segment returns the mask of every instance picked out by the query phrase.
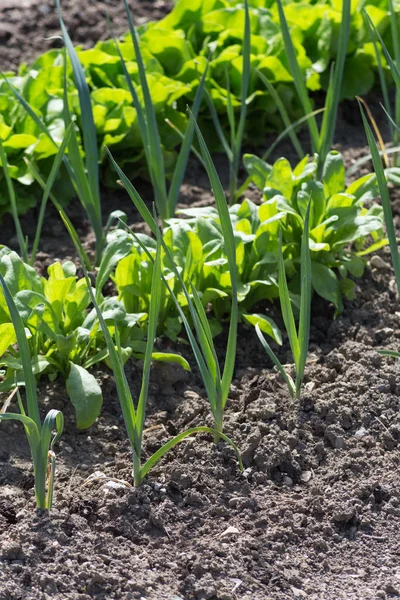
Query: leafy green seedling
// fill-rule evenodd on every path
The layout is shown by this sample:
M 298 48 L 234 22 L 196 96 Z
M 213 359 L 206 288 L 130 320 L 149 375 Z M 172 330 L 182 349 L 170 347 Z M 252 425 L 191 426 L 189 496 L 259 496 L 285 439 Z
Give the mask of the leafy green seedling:
M 203 137 L 193 115 L 191 113 L 199 141 L 202 154 L 213 190 L 224 239 L 229 268 L 232 291 L 229 332 L 223 374 L 221 374 L 212 334 L 203 304 L 195 287 L 190 284 L 186 285 L 176 264 L 169 248 L 161 236 L 156 222 L 138 193 L 110 154 L 112 162 L 129 195 L 151 230 L 157 237 L 168 259 L 169 266 L 180 284 L 180 290 L 184 295 L 197 336 L 197 340 L 175 294 L 168 288 L 175 301 L 177 309 L 184 325 L 206 388 L 214 420 L 217 441 L 222 437 L 223 427 L 223 416 L 233 375 L 235 360 L 238 317 L 237 279 L 236 268 L 236 247 L 229 212 L 221 183 Z
M 63 416 L 61 412 L 56 410 L 50 410 L 44 420 L 43 425 L 41 422 L 36 387 L 36 381 L 32 369 L 31 356 L 24 326 L 16 306 L 12 295 L 2 274 L 0 272 L 0 282 L 11 318 L 8 331 L 14 337 L 14 342 L 18 344 L 21 357 L 27 406 L 26 411 L 18 390 L 19 413 L 0 412 L 0 420 L 14 420 L 23 424 L 30 448 L 34 468 L 36 505 L 38 509 L 51 509 L 53 496 L 55 468 L 55 456 L 53 450 L 53 446 L 62 433 L 63 427 Z M 50 471 L 48 481 L 48 488 L 46 492 L 46 474 L 49 465 Z M 56 434 L 52 435 L 55 428 Z
M 229 161 L 229 177 L 230 203 L 234 204 L 238 196 L 237 189 L 238 174 L 240 163 L 242 146 L 246 122 L 248 95 L 251 71 L 251 38 L 250 17 L 248 0 L 244 0 L 244 7 L 245 15 L 244 24 L 242 58 L 241 85 L 240 112 L 237 124 L 233 106 L 233 99 L 230 87 L 230 82 L 227 69 L 226 70 L 227 98 L 227 110 L 230 134 L 230 140 L 228 141 L 223 129 L 210 93 L 206 90 L 206 99 L 211 115 L 215 129 Z
M 279 294 L 283 318 L 294 360 L 296 372 L 295 381 L 291 378 L 266 340 L 258 324 L 256 324 L 256 332 L 262 345 L 287 384 L 290 395 L 294 398 L 300 398 L 309 342 L 311 307 L 311 263 L 309 243 L 309 226 L 311 203 L 311 198 L 308 203 L 304 221 L 304 227 L 301 246 L 301 291 L 299 325 L 297 330 L 286 277 L 281 235 L 280 235 L 279 258 Z
M 161 291 L 163 284 L 161 270 L 161 247 L 158 243 L 154 263 L 152 282 L 152 287 L 147 334 L 147 341 L 144 359 L 143 373 L 141 390 L 137 405 L 135 407 L 125 374 L 123 366 L 123 359 L 118 334 L 116 336 L 116 346 L 90 285 L 90 280 L 86 269 L 83 265 L 84 273 L 99 322 L 107 344 L 111 366 L 115 377 L 118 394 L 133 455 L 133 478 L 135 486 L 140 486 L 151 468 L 171 449 L 188 436 L 198 433 L 210 433 L 214 435 L 218 433 L 215 429 L 205 426 L 193 427 L 175 436 L 164 445 L 142 464 L 143 431 L 145 419 L 150 373 L 160 305 Z M 239 451 L 233 442 L 223 434 L 219 435 L 233 447 L 242 466 Z M 80 247 L 76 246 L 78 253 Z
M 307 120 L 311 143 L 312 151 L 318 154 L 320 159 L 319 166 L 319 173 L 321 174 L 326 157 L 332 146 L 336 123 L 337 110 L 340 99 L 343 74 L 347 51 L 351 18 L 351 0 L 343 0 L 342 13 L 338 43 L 338 52 L 334 66 L 331 70 L 331 76 L 325 103 L 325 110 L 320 130 L 314 115 Z M 305 115 L 313 115 L 312 103 L 297 57 L 295 48 L 285 15 L 282 0 L 277 0 L 279 16 L 284 45 L 291 72 L 294 79 L 294 83 Z
M 128 20 L 130 33 L 134 48 L 138 69 L 139 78 L 143 97 L 143 106 L 140 100 L 117 41 L 114 37 L 114 42 L 121 62 L 127 83 L 137 115 L 140 132 L 143 142 L 146 160 L 154 192 L 157 209 L 163 221 L 174 216 L 175 209 L 178 201 L 180 189 L 183 179 L 192 145 L 194 131 L 192 123 L 189 121 L 174 170 L 170 187 L 167 191 L 165 161 L 163 153 L 163 149 L 154 106 L 147 79 L 145 67 L 140 48 L 138 35 L 131 15 L 127 0 L 123 0 Z M 199 83 L 193 105 L 193 112 L 197 116 L 203 96 L 208 67 L 206 67 Z

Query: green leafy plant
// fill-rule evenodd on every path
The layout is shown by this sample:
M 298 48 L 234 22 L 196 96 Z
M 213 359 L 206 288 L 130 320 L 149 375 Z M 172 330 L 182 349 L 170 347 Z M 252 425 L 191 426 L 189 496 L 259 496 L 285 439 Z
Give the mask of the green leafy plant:
M 259 340 L 286 383 L 290 394 L 294 398 L 300 398 L 309 342 L 311 308 L 312 274 L 309 238 L 309 231 L 310 211 L 312 200 L 309 199 L 305 215 L 301 246 L 301 269 L 300 273 L 301 283 L 299 320 L 298 330 L 296 330 L 295 318 L 287 283 L 283 253 L 281 232 L 279 242 L 279 296 L 283 318 L 295 365 L 296 376 L 294 382 L 290 375 L 285 369 L 263 335 L 260 326 L 256 323 L 256 332 Z
M 315 292 L 335 305 L 336 312 L 340 313 L 343 307 L 343 296 L 354 299 L 355 285 L 352 277 L 362 277 L 367 254 L 389 244 L 384 234 L 384 218 L 382 208 L 372 201 L 379 193 L 375 174 L 363 176 L 346 187 L 343 159 L 336 151 L 327 155 L 321 181 L 317 180 L 317 157 L 305 158 L 293 170 L 286 159 L 279 159 L 272 166 L 253 155 L 245 155 L 244 162 L 250 178 L 263 193 L 262 202 L 258 205 L 247 199 L 229 208 L 235 240 L 239 318 L 254 325 L 258 322 L 263 331 L 280 345 L 281 337 L 277 324 L 266 314 L 252 313 L 253 307 L 261 301 L 273 301 L 279 297 L 278 274 L 279 230 L 282 234 L 286 271 L 290 292 L 295 299 L 299 297 L 300 285 L 300 252 L 307 198 L 312 194 L 313 204 L 310 220 L 310 239 L 312 259 L 312 284 Z M 225 240 L 218 211 L 215 207 L 180 209 L 185 218 L 169 219 L 163 231 L 163 242 L 170 252 L 187 288 L 195 287 L 205 308 L 212 304 L 210 326 L 214 335 L 221 330 L 221 321 L 230 309 L 232 290 Z M 148 258 L 142 246 L 155 249 L 155 242 L 150 236 L 139 234 L 125 257 L 118 262 L 113 278 L 121 301 L 129 312 L 147 312 L 151 290 Z M 170 296 L 163 296 L 160 317 L 160 329 L 174 340 L 182 328 L 182 321 Z M 187 317 L 189 317 L 188 304 L 181 290 L 179 281 L 169 262 L 163 257 L 163 273 Z M 129 180 L 119 172 L 119 176 L 129 191 Z
M 164 20 L 137 28 L 137 38 L 153 109 L 146 103 L 145 111 L 152 114 L 150 131 L 140 125 L 140 115 L 132 105 L 131 82 L 143 107 L 143 71 L 139 66 L 131 35 L 123 37 L 117 45 L 129 75 L 128 79 L 113 39 L 102 41 L 90 50 L 74 49 L 90 91 L 95 136 L 87 128 L 89 103 L 81 104 L 76 81 L 83 82 L 77 61 L 67 63 L 67 89 L 71 118 L 81 131 L 76 133 L 80 149 L 86 145 L 90 148 L 97 141 L 98 157 L 102 165 L 100 176 L 105 185 L 115 185 L 115 179 L 107 161 L 105 146 L 109 147 L 129 178 L 150 175 L 149 153 L 142 140 L 157 128 L 161 147 L 154 147 L 154 134 L 150 140 L 159 166 L 158 180 L 162 181 L 162 164 L 166 179 L 174 178 L 176 183 L 184 170 L 175 168 L 178 158 L 176 150 L 182 143 L 181 133 L 187 128 L 186 105 L 191 105 L 196 115 L 195 100 L 199 85 L 199 74 L 204 74 L 211 52 L 207 75 L 207 88 L 226 140 L 232 142 L 232 114 L 246 112 L 243 140 L 253 144 L 265 142 L 265 131 L 286 129 L 282 106 L 291 124 L 299 121 L 304 115 L 311 126 L 313 116 L 302 107 L 283 42 L 283 33 L 277 3 L 266 7 L 258 2 L 249 1 L 250 45 L 250 73 L 247 97 L 244 105 L 242 96 L 247 47 L 243 42 L 245 15 L 244 5 L 233 0 L 196 0 L 190 3 L 181 0 Z M 51 166 L 50 158 L 56 154 L 65 130 L 64 107 L 64 70 L 63 51 L 52 50 L 40 56 L 31 66 L 21 65 L 17 75 L 10 74 L 0 84 L 2 103 L 0 134 L 9 167 L 10 176 L 15 182 L 19 214 L 37 202 L 41 189 L 29 189 L 36 180 L 25 161 L 34 162 L 42 179 L 47 181 Z M 343 55 L 341 5 L 336 2 L 284 2 L 283 9 L 307 95 L 321 89 L 337 90 Z M 352 98 L 357 94 L 365 94 L 379 77 L 378 61 L 368 29 L 357 4 L 352 2 L 349 37 L 340 97 Z M 386 6 L 372 1 L 364 6 L 386 45 L 392 49 L 392 34 Z M 211 151 L 223 149 L 206 101 L 199 105 L 198 120 Z M 76 178 L 67 158 L 54 185 L 54 195 L 62 203 L 73 195 L 76 184 L 69 185 L 67 181 Z M 171 183 L 166 204 L 164 190 L 160 196 L 171 217 L 178 186 Z M 94 148 L 89 157 L 82 158 L 85 168 L 90 166 L 93 195 L 98 187 L 94 182 L 96 167 Z M 322 157 L 325 153 L 322 142 L 330 149 L 329 126 L 314 139 Z M 0 188 L 0 216 L 11 207 L 7 188 Z M 332 94 L 323 118 L 333 124 L 336 102 Z M 91 207 L 93 219 L 98 223 L 97 200 L 86 193 L 84 200 Z M 387 61 L 377 40 L 381 63 L 387 81 Z M 263 82 L 258 73 L 269 81 L 275 94 Z M 334 78 L 330 79 L 332 61 L 336 63 Z
M 62 434 L 63 426 L 63 416 L 61 412 L 56 410 L 50 410 L 42 423 L 40 416 L 35 377 L 33 372 L 29 347 L 24 325 L 13 299 L 13 295 L 6 282 L 6 278 L 0 273 L 0 283 L 2 290 L 3 305 L 2 311 L 5 303 L 9 312 L 10 321 L 1 325 L 1 344 L 4 345 L 4 340 L 6 336 L 11 343 L 18 343 L 23 373 L 23 383 L 26 395 L 26 410 L 18 389 L 17 390 L 19 413 L 6 412 L 7 406 L 6 404 L 0 412 L 0 422 L 7 420 L 17 421 L 23 424 L 25 432 L 30 448 L 34 469 L 36 505 L 38 509 L 51 509 L 53 497 L 54 481 L 56 464 L 53 446 Z M 46 492 L 46 476 L 49 465 L 48 487 Z M 52 430 L 56 430 L 54 436 Z
M 101 310 L 91 289 L 87 269 L 83 267 L 84 273 L 98 319 L 106 341 L 112 367 L 115 377 L 118 395 L 133 455 L 133 478 L 135 486 L 140 486 L 151 468 L 171 449 L 188 436 L 198 433 L 210 433 L 223 439 L 231 445 L 237 454 L 240 468 L 243 469 L 239 451 L 235 444 L 226 436 L 215 429 L 205 426 L 193 427 L 175 436 L 152 455 L 142 464 L 143 433 L 145 418 L 151 363 L 155 340 L 162 288 L 163 284 L 161 270 L 161 247 L 158 243 L 155 258 L 153 256 L 154 266 L 152 277 L 152 291 L 150 303 L 146 348 L 145 352 L 141 390 L 137 405 L 135 406 L 128 384 L 123 367 L 123 357 L 119 337 L 116 329 L 116 340 L 114 341 L 105 321 Z M 79 245 L 75 246 L 79 253 Z M 144 206 L 143 201 L 140 206 Z
M 224 370 L 221 374 L 210 325 L 201 299 L 197 289 L 189 278 L 186 284 L 167 244 L 159 232 L 157 224 L 138 193 L 110 154 L 113 164 L 131 199 L 165 251 L 168 265 L 178 283 L 178 290 L 182 294 L 184 303 L 188 308 L 191 320 L 197 336 L 197 341 L 192 332 L 191 326 L 181 307 L 182 302 L 174 293 L 167 278 L 164 276 L 164 281 L 177 309 L 179 315 L 184 325 L 203 379 L 211 407 L 216 431 L 216 442 L 222 436 L 223 428 L 223 415 L 234 370 L 236 347 L 237 327 L 239 315 L 238 306 L 238 294 L 236 269 L 236 245 L 224 192 L 206 144 L 192 113 L 190 114 L 195 126 L 204 162 L 206 166 L 216 202 L 221 231 L 223 236 L 229 271 L 229 285 L 231 289 L 229 331 Z M 137 240 L 148 256 L 148 250 L 142 240 Z M 192 261 L 191 250 L 185 255 L 188 261 Z
M 317 177 L 318 157 L 309 160 L 306 156 L 293 170 L 286 159 L 280 159 L 271 166 L 252 155 L 245 156 L 244 161 L 252 180 L 263 192 L 263 202 L 257 210 L 249 211 L 247 218 L 254 222 L 257 228 L 256 239 L 264 232 L 264 239 L 277 249 L 277 237 L 278 227 L 282 232 L 283 244 L 286 249 L 286 269 L 289 280 L 289 289 L 295 294 L 299 292 L 298 266 L 300 262 L 300 251 L 307 200 L 311 194 L 313 203 L 310 219 L 310 245 L 312 260 L 312 284 L 315 292 L 335 305 L 337 313 L 342 311 L 342 296 L 352 299 L 355 293 L 355 283 L 347 276 L 359 277 L 363 275 L 366 255 L 388 244 L 388 239 L 383 235 L 384 221 L 382 207 L 371 202 L 379 193 L 375 174 L 366 175 L 346 186 L 344 164 L 341 155 L 335 151 L 330 151 L 323 165 L 321 181 Z
M 48 268 L 48 279 L 39 277 L 34 269 L 22 261 L 17 254 L 3 247 L 0 251 L 0 270 L 7 282 L 22 320 L 30 334 L 29 343 L 34 375 L 46 374 L 52 380 L 59 374 L 65 379 L 67 393 L 75 409 L 78 428 L 86 428 L 93 424 L 100 412 L 102 404 L 102 392 L 97 380 L 89 370 L 100 362 L 110 363 L 107 346 L 94 309 L 90 310 L 90 294 L 84 278 L 77 279 L 75 265 L 68 261 L 62 264 L 56 262 Z M 101 288 L 96 293 L 104 318 L 112 332 L 117 328 L 125 363 L 131 355 L 142 359 L 146 346 L 144 325 L 147 319 L 147 313 L 128 313 L 122 304 L 114 297 L 102 297 Z M 0 390 L 6 391 L 23 381 L 23 364 L 19 349 L 14 348 L 15 338 L 5 335 L 0 342 L 0 365 L 6 369 L 4 380 L 0 384 Z M 118 260 L 118 249 L 127 243 L 128 234 L 118 229 L 108 235 L 108 248 Z M 179 355 L 171 353 L 158 353 L 152 358 L 162 361 L 176 362 L 184 368 L 189 369 L 187 362 Z M 0 326 L 9 329 L 10 315 L 2 295 L 0 293 Z M 98 275 L 98 282 L 101 287 L 108 278 L 109 262 L 106 251 Z

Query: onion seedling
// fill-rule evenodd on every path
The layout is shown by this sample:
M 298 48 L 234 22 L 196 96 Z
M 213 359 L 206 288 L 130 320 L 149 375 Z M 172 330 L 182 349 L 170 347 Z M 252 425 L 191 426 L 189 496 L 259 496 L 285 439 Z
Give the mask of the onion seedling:
M 118 395 L 133 455 L 133 478 L 135 486 L 140 486 L 150 470 L 167 452 L 188 436 L 198 433 L 210 433 L 217 437 L 217 430 L 206 426 L 193 427 L 173 437 L 142 464 L 142 456 L 143 434 L 149 384 L 151 364 L 160 308 L 161 294 L 163 282 L 161 268 L 161 245 L 157 244 L 156 257 L 152 257 L 153 264 L 152 287 L 147 334 L 147 342 L 145 352 L 141 390 L 136 408 L 135 407 L 123 367 L 123 358 L 117 330 L 115 343 L 108 328 L 91 287 L 88 273 L 84 263 L 81 263 L 91 297 L 108 349 L 111 366 L 115 377 Z M 229 443 L 236 452 L 240 468 L 243 468 L 238 448 L 228 437 L 220 432 L 219 436 Z M 79 246 L 76 244 L 76 251 L 80 252 Z M 68 223 L 64 220 L 65 224 L 68 230 Z
M 370 16 L 364 8 L 363 13 L 371 39 L 373 44 L 378 67 L 378 70 L 383 97 L 383 103 L 382 107 L 388 119 L 394 147 L 397 148 L 400 142 L 400 130 L 399 126 L 400 118 L 400 41 L 398 29 L 397 17 L 392 0 L 388 0 L 388 2 L 394 59 L 392 58 L 378 30 L 375 26 Z M 379 41 L 388 64 L 390 72 L 396 87 L 394 106 L 394 112 L 392 108 L 380 53 L 378 46 Z M 399 161 L 399 155 L 397 151 L 394 157 L 394 165 L 398 167 Z
M 360 109 L 374 168 L 380 193 L 389 244 L 399 297 L 400 297 L 400 258 L 392 212 L 390 198 L 385 171 L 383 167 L 381 157 L 370 126 L 365 115 L 363 107 L 359 102 Z
M 221 183 L 204 139 L 192 113 L 189 113 L 196 130 L 202 154 L 214 194 L 219 216 L 220 224 L 223 235 L 229 267 L 232 291 L 229 331 L 223 374 L 221 373 L 209 323 L 198 292 L 194 286 L 187 287 L 168 247 L 162 238 L 156 222 L 137 191 L 117 164 L 109 151 L 112 163 L 117 172 L 120 179 L 139 212 L 161 244 L 168 259 L 168 266 L 174 273 L 180 284 L 181 290 L 185 297 L 196 333 L 197 341 L 178 300 L 168 286 L 169 291 L 173 297 L 178 311 L 184 325 L 198 365 L 207 393 L 213 415 L 216 432 L 216 441 L 223 437 L 223 417 L 234 370 L 236 350 L 238 317 L 239 318 L 236 264 L 236 246 L 228 207 Z
M 6 282 L 0 271 L 0 283 L 10 316 L 11 322 L 2 326 L 1 339 L 0 344 L 4 344 L 4 337 L 8 337 L 7 343 L 12 337 L 18 343 L 23 369 L 27 407 L 26 411 L 18 389 L 17 391 L 18 397 L 19 413 L 0 412 L 0 420 L 14 420 L 23 424 L 30 448 L 34 469 L 36 505 L 38 509 L 51 509 L 53 496 L 55 468 L 55 456 L 53 450 L 53 446 L 62 433 L 63 427 L 63 414 L 57 410 L 50 410 L 46 416 L 42 425 L 39 410 L 35 377 L 32 370 L 31 356 L 24 326 Z M 49 466 L 48 484 L 46 492 L 46 474 Z M 55 428 L 56 433 L 52 435 Z
M 370 126 L 365 115 L 363 107 L 359 102 L 360 109 L 369 146 L 372 160 L 378 183 L 384 214 L 385 221 L 395 276 L 396 280 L 398 296 L 400 299 L 400 257 L 393 218 L 390 198 L 385 171 L 383 167 L 381 157 Z M 400 353 L 392 350 L 378 350 L 378 353 L 384 356 L 388 356 L 394 358 L 400 358 Z
M 337 110 L 340 99 L 342 81 L 349 36 L 351 16 L 351 0 L 343 0 L 342 7 L 342 15 L 339 34 L 337 59 L 335 65 L 332 67 L 330 81 L 325 103 L 325 110 L 320 130 L 314 115 L 307 120 L 311 142 L 312 152 L 319 154 L 319 173 L 321 174 L 326 157 L 332 146 L 336 123 Z M 294 83 L 305 115 L 312 115 L 312 104 L 297 57 L 295 48 L 284 12 L 282 0 L 277 0 L 278 10 L 284 45 Z
M 193 124 L 189 121 L 186 129 L 169 188 L 167 190 L 165 163 L 159 130 L 154 106 L 150 91 L 143 59 L 140 48 L 138 36 L 127 1 L 123 0 L 128 20 L 130 33 L 134 48 L 138 69 L 139 79 L 143 96 L 143 107 L 117 41 L 114 36 L 114 41 L 136 112 L 140 131 L 142 137 L 145 155 L 150 177 L 154 191 L 154 197 L 158 213 L 164 221 L 174 216 L 175 211 L 192 144 L 194 132 Z M 206 66 L 198 86 L 193 105 L 193 113 L 197 116 L 203 96 L 208 67 Z
M 293 310 L 291 303 L 286 277 L 282 243 L 282 236 L 280 231 L 280 240 L 278 264 L 279 268 L 279 294 L 283 319 L 288 336 L 296 371 L 295 382 L 287 372 L 265 338 L 258 324 L 256 324 L 256 332 L 262 345 L 284 379 L 292 398 L 300 398 L 309 343 L 311 307 L 312 276 L 309 243 L 309 225 L 311 202 L 310 198 L 304 220 L 304 226 L 301 245 L 301 291 L 299 325 L 298 330 L 296 328 Z
M 243 35 L 241 88 L 240 111 L 239 120 L 236 125 L 228 72 L 226 69 L 227 99 L 227 109 L 230 133 L 230 143 L 226 137 L 210 94 L 207 90 L 205 96 L 217 134 L 227 156 L 229 163 L 229 178 L 230 204 L 234 204 L 238 196 L 237 188 L 238 174 L 247 113 L 247 107 L 251 70 L 251 36 L 250 17 L 248 0 L 244 0 L 244 30 Z

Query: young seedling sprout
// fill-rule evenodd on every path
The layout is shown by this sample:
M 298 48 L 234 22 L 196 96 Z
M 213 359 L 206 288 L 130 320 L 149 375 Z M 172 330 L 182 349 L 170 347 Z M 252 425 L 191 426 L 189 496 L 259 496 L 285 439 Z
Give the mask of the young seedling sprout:
M 256 326 L 256 332 L 262 345 L 270 358 L 282 376 L 292 397 L 299 399 L 301 394 L 301 390 L 308 351 L 311 309 L 311 293 L 312 289 L 311 278 L 311 262 L 309 246 L 309 225 L 311 202 L 310 198 L 305 215 L 301 247 L 301 291 L 299 325 L 297 330 L 286 277 L 282 243 L 282 236 L 280 232 L 279 256 L 278 260 L 279 276 L 278 280 L 280 301 L 283 319 L 288 336 L 296 371 L 295 382 L 287 372 L 265 338 L 258 324 Z
M 192 321 L 196 332 L 197 340 L 192 331 L 188 321 L 176 297 L 168 287 L 169 291 L 173 297 L 178 311 L 187 332 L 207 393 L 213 415 L 216 432 L 216 441 L 223 437 L 223 417 L 234 370 L 236 350 L 238 317 L 239 317 L 238 304 L 236 261 L 236 245 L 229 212 L 223 188 L 203 137 L 192 113 L 189 114 L 194 123 L 202 154 L 214 194 L 225 244 L 225 248 L 229 264 L 232 292 L 232 298 L 228 339 L 223 373 L 221 373 L 210 327 L 205 311 L 198 293 L 194 286 L 187 287 L 169 249 L 162 238 L 156 222 L 137 191 L 109 153 L 113 165 L 117 172 L 120 179 L 138 210 L 162 246 L 168 260 L 168 266 L 173 271 L 179 282 L 183 293 L 186 299 Z
M 224 132 L 214 104 L 210 94 L 207 89 L 205 96 L 211 115 L 216 132 L 229 161 L 229 193 L 230 204 L 234 204 L 238 196 L 237 186 L 242 146 L 245 128 L 247 113 L 247 107 L 251 70 L 251 37 L 250 16 L 248 0 L 244 0 L 244 29 L 243 33 L 242 62 L 241 88 L 240 111 L 238 123 L 236 121 L 231 92 L 228 70 L 226 70 L 227 100 L 227 107 L 230 135 L 230 140 L 229 142 Z
M 149 384 L 151 364 L 159 316 L 161 293 L 163 282 L 161 267 L 161 261 L 162 245 L 158 243 L 155 257 L 150 255 L 153 266 L 151 295 L 147 334 L 147 341 L 144 359 L 143 374 L 140 395 L 136 407 L 131 394 L 124 370 L 123 361 L 117 328 L 116 329 L 116 340 L 114 341 L 108 328 L 91 286 L 87 270 L 83 262 L 82 267 L 102 331 L 106 341 L 112 368 L 115 377 L 118 395 L 133 455 L 133 478 L 135 486 L 140 486 L 150 470 L 167 452 L 188 436 L 198 433 L 210 433 L 223 439 L 231 445 L 237 454 L 240 468 L 242 468 L 242 464 L 239 451 L 235 444 L 225 435 L 212 428 L 205 426 L 193 427 L 175 436 L 164 445 L 142 464 L 142 457 L 143 435 Z M 67 229 L 69 224 L 64 219 Z M 76 250 L 80 252 L 79 248 L 76 244 Z
M 24 378 L 27 408 L 25 409 L 22 399 L 17 388 L 19 413 L 0 412 L 0 420 L 14 420 L 23 424 L 30 448 L 34 469 L 36 508 L 51 510 L 53 496 L 55 469 L 55 455 L 53 451 L 53 446 L 62 433 L 63 427 L 63 414 L 57 410 L 50 410 L 42 423 L 40 417 L 35 378 L 32 369 L 29 347 L 24 326 L 6 282 L 0 271 L 0 283 L 7 305 L 11 320 L 5 332 L 3 325 L 1 335 L 2 339 L 0 343 L 4 341 L 4 336 L 9 336 L 18 343 Z M 46 492 L 46 475 L 49 467 L 48 483 Z M 53 435 L 53 430 L 57 431 Z
M 298 61 L 295 47 L 285 15 L 282 0 L 277 0 L 278 11 L 285 50 L 291 73 L 294 79 L 294 84 L 304 112 L 307 117 L 308 128 L 313 152 L 319 154 L 319 174 L 321 175 L 326 157 L 332 146 L 336 123 L 337 111 L 340 99 L 342 82 L 350 29 L 351 15 L 351 0 L 343 0 L 338 45 L 338 51 L 335 63 L 331 70 L 331 75 L 325 103 L 325 108 L 321 128 L 319 129 L 312 107 L 312 102 L 304 80 L 304 76 Z

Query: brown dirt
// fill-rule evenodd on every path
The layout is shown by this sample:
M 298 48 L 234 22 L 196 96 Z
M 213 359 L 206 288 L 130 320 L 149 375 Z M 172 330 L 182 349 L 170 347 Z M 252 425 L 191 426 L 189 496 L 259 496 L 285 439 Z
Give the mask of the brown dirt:
M 0 70 L 5 71 L 17 69 L 20 62 L 31 63 L 39 55 L 52 48 L 60 46 L 60 39 L 48 39 L 54 36 L 60 36 L 58 17 L 54 8 L 55 4 L 54 0 L 0 0 Z M 127 31 L 127 24 L 122 0 L 88 0 L 84 2 L 77 0 L 61 0 L 63 16 L 73 42 L 87 47 L 102 39 L 110 38 L 105 14 L 108 13 L 112 21 L 116 35 Z M 151 20 L 159 19 L 166 15 L 172 5 L 172 0 L 129 0 L 136 25 Z
M 303 397 L 299 403 L 290 399 L 250 329 L 243 328 L 239 331 L 237 365 L 226 413 L 226 432 L 238 443 L 247 469 L 240 475 L 232 450 L 205 437 L 187 440 L 163 459 L 140 489 L 108 485 L 103 480 L 84 485 L 89 476 L 99 471 L 108 477 L 131 482 L 131 456 L 111 374 L 105 369 L 98 371 L 105 399 L 101 417 L 89 431 L 76 431 L 72 411 L 57 383 L 40 382 L 43 411 L 51 407 L 65 410 L 66 430 L 56 450 L 58 462 L 54 508 L 49 518 L 34 516 L 33 479 L 27 445 L 19 425 L 9 423 L 0 425 L 0 600 L 279 600 L 308 598 L 314 600 L 368 600 L 400 597 L 400 582 L 398 525 L 400 514 L 399 464 L 400 458 L 400 380 L 397 364 L 376 354 L 377 347 L 399 348 L 400 312 L 388 251 L 381 252 L 386 268 L 367 270 L 365 277 L 357 282 L 357 300 L 345 303 L 344 313 L 335 321 L 332 310 L 322 299 L 314 301 L 309 360 Z M 211 424 L 210 412 L 196 368 L 189 375 L 166 365 L 154 367 L 146 426 L 144 456 L 148 456 L 174 434 L 192 425 Z M 355 104 L 346 103 L 339 112 L 338 145 L 349 165 L 366 152 L 365 139 Z M 72 247 L 55 215 L 49 212 L 42 242 L 41 267 L 56 257 L 75 256 Z M 212 201 L 204 173 L 192 162 L 180 201 L 203 204 Z M 137 215 L 124 195 L 105 195 L 107 211 L 116 208 L 126 210 L 132 223 Z M 77 203 L 68 210 L 88 247 L 93 237 Z M 1 230 L 1 242 L 14 245 L 12 223 L 7 218 Z M 129 380 L 136 391 L 140 375 L 140 365 L 129 362 Z M 36 213 L 32 211 L 22 219 L 25 232 L 33 231 Z M 287 345 L 279 351 L 282 361 L 291 361 Z M 294 158 L 289 145 L 282 145 L 280 153 Z M 185 346 L 178 349 L 193 363 Z

